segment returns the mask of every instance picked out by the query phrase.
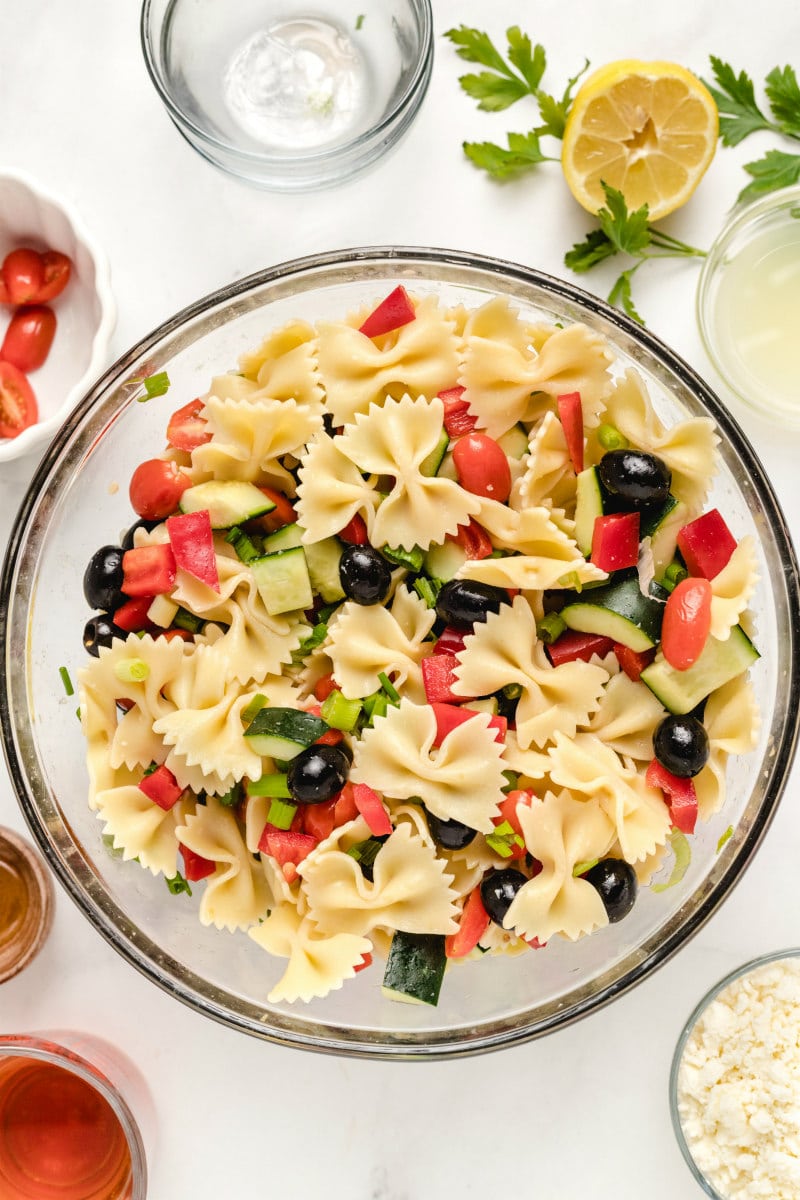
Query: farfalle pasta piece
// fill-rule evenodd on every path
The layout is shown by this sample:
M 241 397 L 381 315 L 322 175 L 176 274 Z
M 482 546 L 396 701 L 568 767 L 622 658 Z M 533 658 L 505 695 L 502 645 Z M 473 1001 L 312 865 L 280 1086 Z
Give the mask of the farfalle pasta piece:
M 378 605 L 364 606 L 351 601 L 344 603 L 330 633 L 326 648 L 337 685 L 347 698 L 363 698 L 381 687 L 380 674 L 384 673 L 413 699 L 424 701 L 420 662 L 429 647 L 423 643 L 434 623 L 436 614 L 414 593 L 403 585 L 396 590 L 390 609 Z
M 573 539 L 556 524 L 552 511 L 546 507 L 526 508 L 521 513 L 488 500 L 483 504 L 478 520 L 491 534 L 496 545 L 511 549 L 514 553 L 501 557 L 488 557 L 480 560 L 468 559 L 458 573 L 458 578 L 470 579 L 500 587 L 532 591 L 543 591 L 554 587 L 570 576 L 580 584 L 606 579 L 606 573 L 584 558 Z
M 621 756 L 647 762 L 653 759 L 653 734 L 666 714 L 662 704 L 644 684 L 631 679 L 622 671 L 610 678 L 601 698 L 599 707 L 587 725 L 588 731 L 598 736 L 604 744 Z
M 372 482 L 363 476 L 358 466 L 342 452 L 341 439 L 320 433 L 309 445 L 301 460 L 299 473 L 298 500 L 296 508 L 298 519 L 304 530 L 304 541 L 315 542 L 338 533 L 358 514 L 372 521 L 380 497 Z
M 323 932 L 366 936 L 376 925 L 412 933 L 431 933 L 446 934 L 456 932 L 456 896 L 442 860 L 437 858 L 435 847 L 416 835 L 408 823 L 398 825 L 383 844 L 374 861 L 372 882 L 367 879 L 355 859 L 340 849 L 322 849 L 302 862 L 298 868 L 310 915 Z
M 518 684 L 522 690 L 516 713 L 516 732 L 519 745 L 525 750 L 532 744 L 541 749 L 559 730 L 569 736 L 596 711 L 609 673 L 599 664 L 576 661 L 553 667 L 548 660 L 543 646 L 537 639 L 535 618 L 524 596 L 516 596 L 510 608 L 504 604 L 498 613 L 489 613 L 485 623 L 476 624 L 471 635 L 466 638 L 464 649 L 457 654 L 456 681 L 452 689 L 455 694 L 467 697 L 489 695 L 510 684 Z
M 578 863 L 591 862 L 604 857 L 614 838 L 614 825 L 597 799 L 577 800 L 566 790 L 546 793 L 543 799 L 534 798 L 530 805 L 517 806 L 517 814 L 528 852 L 543 865 L 541 871 L 519 889 L 505 917 L 503 925 L 527 940 L 535 938 L 544 943 L 557 934 L 573 941 L 608 923 L 608 916 L 598 891 L 585 879 L 573 876 L 573 869 Z
M 176 874 L 178 847 L 176 828 L 185 821 L 194 808 L 193 801 L 183 797 L 168 811 L 155 804 L 134 782 L 105 790 L 97 794 L 98 816 L 103 823 L 105 836 L 113 838 L 112 845 L 115 850 L 121 850 L 123 859 L 129 861 L 136 858 L 142 866 L 155 875 L 162 873 L 170 879 Z
M 320 323 L 318 327 L 319 340 L 318 363 L 326 394 L 326 403 L 336 425 L 348 425 L 360 413 L 366 413 L 372 404 L 381 405 L 387 395 L 435 396 L 438 392 L 455 384 L 459 366 L 459 340 L 448 312 L 439 308 L 436 298 L 431 296 L 417 302 L 415 319 L 384 338 L 373 341 L 348 323 Z
M 154 722 L 154 729 L 163 739 L 165 745 L 173 748 L 188 767 L 198 766 L 206 777 L 213 775 L 228 788 L 245 777 L 259 779 L 263 770 L 262 760 L 251 748 L 247 738 L 243 736 L 242 712 L 256 695 L 256 691 L 244 692 L 236 682 L 223 686 L 216 699 L 209 703 L 207 697 L 188 695 L 187 702 Z
M 200 919 L 203 924 L 232 931 L 249 927 L 263 917 L 272 899 L 265 875 L 248 850 L 233 813 L 213 797 L 208 797 L 205 805 L 199 805 L 194 813 L 187 816 L 184 824 L 178 826 L 176 832 L 181 844 L 216 864 L 215 873 L 207 878 L 200 906 Z
M 698 800 L 698 815 L 706 822 L 723 806 L 726 794 L 726 763 L 729 756 L 745 754 L 754 749 L 758 741 L 761 721 L 753 687 L 743 674 L 712 693 L 707 702 L 704 715 L 704 724 L 709 741 L 709 758 L 705 766 L 693 779 Z
M 222 400 L 210 395 L 202 412 L 213 438 L 192 451 L 192 465 L 198 471 L 213 478 L 242 480 L 277 487 L 290 496 L 295 494 L 295 478 L 280 461 L 287 453 L 299 457 L 307 443 L 322 426 L 321 411 L 300 406 L 293 400 Z
M 321 998 L 340 988 L 346 980 L 354 977 L 357 968 L 372 949 L 372 943 L 363 936 L 345 932 L 322 934 L 311 917 L 302 913 L 292 903 L 283 903 L 273 910 L 263 922 L 249 929 L 248 934 L 258 945 L 271 954 L 289 960 L 284 974 L 267 996 L 270 1003 L 305 1001 Z
M 495 740 L 487 714 L 479 713 L 450 732 L 437 750 L 434 744 L 437 733 L 436 717 L 430 705 L 417 705 L 404 698 L 398 707 L 390 709 L 386 717 L 378 719 L 356 744 L 354 762 L 350 777 L 353 782 L 367 784 L 391 800 L 404 800 L 418 796 L 429 811 L 442 820 L 456 819 L 479 831 L 491 833 L 494 817 L 498 815 L 506 781 L 503 775 L 502 746 Z
M 530 438 L 529 451 L 524 460 L 522 472 L 513 487 L 509 502 L 510 506 L 518 511 L 543 506 L 553 510 L 574 510 L 576 494 L 576 478 L 561 423 L 553 412 L 548 411 Z
M 300 407 L 319 414 L 323 412 L 324 392 L 320 381 L 316 358 L 317 344 L 316 330 L 304 321 L 291 321 L 265 338 L 259 347 L 242 355 L 239 361 L 241 372 L 246 378 L 255 380 L 265 398 L 280 400 L 294 400 Z
M 452 480 L 424 474 L 421 468 L 438 444 L 442 435 L 444 408 L 440 399 L 427 400 L 423 395 L 414 400 L 407 394 L 401 400 L 387 399 L 382 407 L 371 406 L 367 414 L 358 414 L 353 424 L 334 440 L 336 447 L 364 474 L 387 477 L 393 481 L 388 493 L 374 512 L 366 517 L 371 543 L 377 546 L 401 547 L 409 551 L 418 546 L 427 549 L 433 542 L 440 543 L 480 510 L 480 500 Z
M 721 641 L 728 640 L 731 630 L 739 621 L 739 617 L 746 609 L 754 593 L 758 579 L 756 548 L 753 536 L 745 535 L 738 543 L 725 567 L 711 581 L 711 635 Z

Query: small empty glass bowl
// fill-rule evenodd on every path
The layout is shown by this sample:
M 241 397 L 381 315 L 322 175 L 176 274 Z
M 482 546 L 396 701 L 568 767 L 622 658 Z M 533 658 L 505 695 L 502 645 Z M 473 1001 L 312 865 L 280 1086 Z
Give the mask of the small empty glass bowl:
M 294 0 L 143 0 L 141 34 L 146 65 L 170 117 L 188 142 L 203 156 L 226 171 L 256 185 L 278 191 L 312 190 L 336 184 L 362 171 L 395 144 L 410 125 L 427 91 L 433 60 L 431 0 L 315 0 L 311 4 Z
M 731 391 L 749 407 L 781 423 L 781 427 L 800 428 L 800 391 L 797 386 L 797 332 L 800 321 L 800 185 L 775 192 L 745 207 L 736 208 L 712 246 L 701 272 L 697 296 L 697 312 L 700 331 L 709 357 Z

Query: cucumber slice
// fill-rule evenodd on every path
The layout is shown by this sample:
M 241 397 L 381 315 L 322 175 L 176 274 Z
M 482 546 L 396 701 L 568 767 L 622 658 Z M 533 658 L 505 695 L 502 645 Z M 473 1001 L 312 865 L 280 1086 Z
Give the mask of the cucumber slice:
M 498 700 L 496 696 L 492 695 L 487 697 L 466 702 L 463 707 L 478 712 L 485 712 L 492 716 L 497 715 L 499 706 Z
M 443 935 L 413 934 L 396 930 L 393 936 L 383 979 L 382 992 L 388 998 L 409 1003 L 437 1004 L 447 962 Z
M 436 473 L 438 478 L 445 478 L 459 483 L 459 476 L 454 462 L 452 453 L 448 451 L 445 455 Z
M 260 710 L 243 734 L 256 754 L 288 762 L 329 730 L 329 725 L 323 720 L 309 713 L 289 708 L 266 708 Z
M 282 550 L 294 548 L 301 545 L 303 530 L 297 522 L 284 526 L 263 539 L 263 545 L 265 553 L 272 553 Z
M 425 476 L 430 477 L 437 475 L 450 443 L 449 437 L 445 429 L 443 428 L 436 446 L 420 464 L 419 469 L 420 473 Z
M 260 594 L 269 615 L 273 616 L 291 611 L 311 608 L 313 604 L 313 595 L 305 553 L 303 547 L 295 547 L 263 556 L 251 561 L 250 565 Z
M 671 493 L 661 505 L 647 506 L 640 510 L 640 538 L 647 536 L 652 537 L 665 523 L 670 515 L 677 508 L 679 501 Z
M 633 576 L 590 590 L 590 598 L 574 601 L 561 610 L 560 615 L 569 628 L 582 632 L 600 634 L 626 646 L 637 652 L 649 649 L 659 641 L 664 605 L 641 593 L 638 578 Z
M 528 435 L 523 426 L 517 424 L 499 438 L 498 443 L 508 458 L 521 459 L 529 450 L 529 440 Z
M 678 715 L 690 712 L 711 693 L 749 668 L 761 655 L 739 625 L 731 630 L 729 638 L 723 642 L 710 636 L 698 660 L 686 670 L 675 670 L 660 656 L 641 673 L 641 680 L 671 713 Z
M 340 561 L 344 548 L 337 538 L 331 537 L 304 546 L 310 579 L 313 590 L 319 594 L 327 604 L 344 599 L 345 593 L 341 585 L 339 570 Z
M 672 562 L 676 554 L 678 534 L 684 525 L 691 521 L 691 511 L 685 503 L 679 500 L 663 517 L 651 534 L 651 550 L 656 578 L 661 578 L 668 565 Z
M 574 538 L 581 552 L 587 558 L 591 553 L 595 518 L 604 514 L 603 493 L 597 467 L 589 467 L 578 474 L 576 481 L 576 500 Z
M 183 492 L 179 502 L 179 509 L 185 513 L 208 510 L 213 529 L 225 529 L 272 511 L 275 507 L 274 502 L 269 499 L 252 483 L 233 480 L 213 480 L 190 487 Z
M 446 582 L 454 578 L 467 560 L 467 556 L 462 547 L 455 542 L 449 541 L 431 546 L 425 556 L 424 563 L 425 572 L 429 577 Z

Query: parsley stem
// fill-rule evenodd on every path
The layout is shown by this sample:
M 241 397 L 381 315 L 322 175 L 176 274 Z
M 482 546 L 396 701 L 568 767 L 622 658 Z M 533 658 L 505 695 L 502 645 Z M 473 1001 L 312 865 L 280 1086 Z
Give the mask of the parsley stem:
M 670 251 L 676 255 L 706 257 L 707 251 L 692 246 L 662 231 L 651 228 L 651 245 Z

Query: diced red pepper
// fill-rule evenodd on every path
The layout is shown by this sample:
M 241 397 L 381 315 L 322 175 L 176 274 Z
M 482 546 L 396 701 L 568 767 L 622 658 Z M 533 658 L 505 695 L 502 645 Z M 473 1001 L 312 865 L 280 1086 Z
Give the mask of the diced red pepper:
M 517 813 L 519 807 L 530 807 L 535 794 L 528 790 L 516 789 L 507 793 L 504 799 L 500 804 L 500 814 L 496 821 L 497 825 L 506 820 L 518 836 L 525 838 Z
M 325 701 L 332 691 L 337 690 L 337 686 L 333 674 L 329 673 L 318 680 L 314 686 L 313 693 L 316 699 L 321 703 Z
M 592 537 L 591 560 L 594 565 L 604 571 L 610 572 L 634 566 L 638 563 L 640 514 L 636 512 L 604 515 L 595 518 Z
M 122 591 L 130 597 L 153 596 L 169 592 L 175 583 L 176 571 L 175 559 L 170 543 L 164 543 L 137 547 L 125 552 L 122 559 L 123 573 Z
M 298 807 L 298 812 L 302 812 L 302 825 L 301 832 L 308 834 L 318 842 L 330 836 L 336 826 L 335 819 L 336 797 L 326 802 L 310 805 L 303 805 Z
M 673 825 L 683 833 L 690 834 L 694 833 L 698 812 L 698 802 L 693 779 L 677 777 L 666 769 L 657 759 L 653 759 L 646 771 L 645 782 L 649 787 L 661 789 L 668 804 Z
M 169 641 L 177 639 L 185 641 L 193 641 L 194 635 L 190 632 L 181 628 L 172 628 L 158 632 L 157 636 Z
M 357 973 L 369 967 L 372 963 L 372 954 L 368 952 L 361 956 L 361 961 L 355 965 L 354 970 Z
M 457 933 L 445 936 L 445 953 L 447 958 L 458 958 L 466 956 L 476 947 L 489 925 L 490 919 L 482 900 L 479 885 L 469 894 L 462 911 Z
M 655 659 L 656 647 L 637 652 L 620 643 L 614 643 L 613 648 L 615 655 L 622 670 L 631 680 L 638 681 L 643 670 Z
M 439 653 L 423 658 L 421 662 L 424 689 L 428 703 L 461 703 L 466 697 L 458 696 L 451 689 L 457 681 L 455 673 L 458 662 L 454 654 Z
M 538 949 L 545 948 L 547 943 L 541 941 L 536 937 L 529 939 L 525 939 L 527 943 L 530 947 L 534 949 Z
M 359 816 L 353 793 L 353 787 L 355 786 L 348 782 L 336 798 L 335 819 L 335 828 L 352 820 Z
M 612 639 L 599 634 L 585 633 L 568 629 L 557 638 L 552 644 L 545 646 L 545 650 L 553 666 L 556 667 L 566 663 L 580 660 L 588 662 L 595 654 L 602 658 L 611 651 L 613 646 Z
M 210 441 L 213 435 L 208 426 L 208 421 L 200 415 L 205 407 L 205 400 L 197 397 L 171 415 L 167 428 L 167 442 L 174 448 L 189 452 Z
M 350 544 L 363 545 L 368 544 L 368 532 L 366 524 L 363 518 L 359 514 L 355 514 L 343 529 L 339 531 L 338 535 L 340 539 Z
M 333 746 L 338 745 L 343 741 L 344 735 L 341 730 L 334 728 L 330 728 L 317 739 L 316 738 L 315 745 L 326 745 Z
M 709 580 L 715 578 L 727 564 L 738 544 L 718 510 L 712 509 L 683 527 L 677 535 L 677 544 L 690 575 L 703 577 Z
M 576 474 L 584 470 L 584 430 L 582 405 L 580 392 L 564 393 L 557 397 L 558 410 L 573 468 Z
M 457 543 L 464 551 L 469 560 L 480 560 L 491 556 L 495 548 L 487 531 L 471 517 L 468 525 L 459 525 L 457 535 L 447 535 L 447 540 Z
M 374 338 L 390 332 L 407 324 L 414 320 L 416 315 L 414 307 L 403 285 L 398 285 L 370 314 L 359 328 L 360 332 L 370 338 Z
M 661 632 L 661 648 L 665 659 L 675 670 L 686 670 L 696 662 L 702 652 L 710 632 L 712 591 L 710 582 L 706 579 L 689 576 L 678 583 L 667 599 L 664 609 Z
M 435 643 L 433 651 L 434 655 L 439 654 L 446 654 L 454 656 L 464 649 L 467 632 L 451 626 L 446 626 Z
M 176 567 L 185 571 L 215 591 L 220 590 L 211 522 L 208 510 L 201 510 L 173 516 L 167 519 L 166 526 L 175 561 Z
M 119 628 L 129 632 L 136 632 L 147 629 L 150 624 L 147 613 L 155 597 L 149 596 L 144 596 L 129 600 L 113 613 L 113 623 Z
M 142 778 L 138 785 L 139 789 L 152 801 L 165 811 L 171 810 L 183 794 L 183 790 L 170 770 L 163 763 L 154 771 Z
M 392 826 L 391 821 L 384 807 L 381 796 L 367 785 L 360 783 L 353 786 L 353 796 L 359 812 L 366 822 L 372 835 L 376 837 L 387 836 L 392 833 Z
M 466 389 L 460 385 L 438 392 L 438 398 L 442 400 L 444 408 L 444 427 L 451 440 L 472 433 L 477 426 L 478 421 L 477 416 L 470 413 L 468 402 L 463 397 Z
M 303 861 L 314 848 L 317 843 L 315 838 L 309 834 L 288 830 L 280 830 L 267 822 L 258 843 L 258 850 L 262 853 L 266 853 L 272 856 L 281 867 L 289 863 L 296 865 Z
M 433 744 L 439 748 L 450 732 L 462 724 L 478 715 L 478 711 L 453 704 L 433 702 L 431 706 L 435 714 L 437 726 L 437 733 Z M 491 715 L 488 726 L 495 731 L 495 742 L 504 743 L 508 729 L 508 723 L 506 718 L 499 715 Z
M 213 874 L 216 869 L 216 862 L 208 859 L 194 852 L 184 845 L 180 844 L 179 848 L 184 862 L 184 877 L 189 882 L 196 882 Z

